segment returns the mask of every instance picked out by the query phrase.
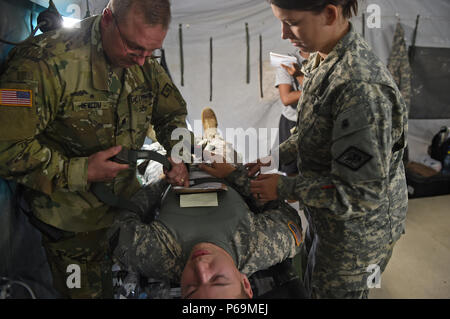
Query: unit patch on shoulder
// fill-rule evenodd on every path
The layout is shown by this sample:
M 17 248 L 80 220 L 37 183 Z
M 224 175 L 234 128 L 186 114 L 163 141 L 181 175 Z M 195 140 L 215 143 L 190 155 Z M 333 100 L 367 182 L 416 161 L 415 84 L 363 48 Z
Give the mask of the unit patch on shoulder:
M 161 94 L 165 97 L 167 98 L 169 96 L 172 91 L 172 86 L 170 84 L 166 83 L 162 90 Z
M 295 222 L 289 221 L 288 224 L 288 226 L 290 230 L 294 236 L 296 242 L 296 246 L 300 246 L 303 240 L 302 233 L 301 231 Z
M 7 89 L 0 89 L 0 105 L 5 106 L 28 107 L 32 107 L 32 90 Z
M 353 146 L 351 146 L 345 150 L 336 160 L 339 163 L 355 171 L 358 170 L 369 161 L 372 157 L 371 155 Z

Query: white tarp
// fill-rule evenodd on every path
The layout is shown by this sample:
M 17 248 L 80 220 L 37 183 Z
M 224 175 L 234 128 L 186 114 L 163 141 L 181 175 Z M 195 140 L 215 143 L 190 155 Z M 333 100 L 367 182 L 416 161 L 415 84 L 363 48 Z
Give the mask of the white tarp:
M 195 121 L 200 119 L 201 109 L 208 105 L 216 111 L 219 121 L 219 129 L 226 135 L 226 128 L 242 128 L 249 133 L 260 128 L 277 128 L 280 114 L 283 107 L 278 98 L 278 91 L 273 87 L 274 79 L 274 70 L 269 63 L 269 52 L 286 53 L 295 50 L 288 41 L 280 40 L 280 24 L 272 14 L 269 4 L 264 0 L 172 0 L 172 23 L 164 45 L 169 68 L 175 83 L 181 91 L 188 104 L 189 121 L 197 132 L 202 128 Z M 356 30 L 363 32 L 362 14 L 365 13 L 365 38 L 379 57 L 386 63 L 391 47 L 396 23 L 400 21 L 405 31 L 406 44 L 411 45 L 417 15 L 420 14 L 416 45 L 428 47 L 450 47 L 450 0 L 361 0 L 359 4 L 359 15 L 352 19 Z M 430 142 L 431 138 L 442 125 L 450 125 L 450 120 L 410 120 L 409 140 L 412 159 L 420 155 Z M 86 10 L 86 0 L 54 0 L 57 7 L 63 15 L 69 15 L 72 11 L 76 17 L 84 17 Z M 246 61 L 247 55 L 245 23 L 248 23 L 250 39 L 250 83 L 246 84 Z M 179 36 L 179 23 L 183 28 L 184 86 L 181 85 Z M 263 75 L 263 99 L 260 95 L 259 76 L 259 38 L 260 34 L 262 38 Z M 89 0 L 90 14 L 100 14 L 108 0 Z M 210 37 L 213 37 L 213 60 L 212 101 L 210 101 L 210 78 L 209 53 Z M 266 138 L 260 135 L 262 141 L 276 138 L 269 130 Z M 235 145 L 239 152 L 243 153 L 246 151 L 239 145 Z M 247 156 L 245 160 L 254 159 Z

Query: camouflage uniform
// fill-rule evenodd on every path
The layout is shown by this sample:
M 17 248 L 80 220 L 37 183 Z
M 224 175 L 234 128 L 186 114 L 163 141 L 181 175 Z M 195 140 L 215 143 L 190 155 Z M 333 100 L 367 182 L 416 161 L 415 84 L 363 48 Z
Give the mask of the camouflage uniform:
M 31 92 L 31 107 L 12 106 L 0 100 L 0 176 L 9 179 L 14 179 L 27 186 L 25 196 L 35 216 L 40 220 L 65 232 L 65 241 L 75 233 L 75 237 L 83 241 L 85 248 L 103 262 L 103 245 L 91 240 L 85 241 L 87 232 L 97 231 L 101 233 L 113 223 L 114 210 L 99 201 L 89 189 L 87 178 L 88 155 L 119 145 L 138 150 L 143 144 L 149 124 L 153 125 L 159 142 L 169 151 L 175 142 L 170 140 L 172 130 L 177 127 L 185 127 L 186 105 L 179 92 L 157 61 L 149 57 L 143 67 L 135 66 L 125 69 L 115 68 L 108 64 L 102 45 L 100 29 L 100 15 L 82 21 L 80 29 L 62 29 L 40 35 L 26 44 L 13 49 L 0 77 L 0 90 Z M 139 189 L 134 168 L 120 172 L 114 180 L 106 185 L 116 194 L 128 198 Z M 80 255 L 78 259 L 90 259 L 83 253 L 70 251 L 62 253 L 66 246 L 70 250 L 77 245 L 66 242 L 49 251 L 51 245 L 45 245 L 50 256 Z M 53 268 L 65 272 L 60 276 L 66 276 L 62 256 Z M 86 288 L 85 297 L 98 296 L 99 292 L 93 286 L 93 294 Z M 87 248 L 89 242 L 94 246 Z
M 176 225 L 170 224 L 163 218 L 164 212 L 164 202 L 159 217 L 149 224 L 144 224 L 141 220 L 145 220 L 148 216 L 139 216 L 132 212 L 122 211 L 110 231 L 111 241 L 115 256 L 120 262 L 133 270 L 151 278 L 155 278 L 179 282 L 190 251 L 184 243 L 179 241 L 172 229 L 179 233 L 183 232 L 196 238 L 190 239 L 191 247 L 200 242 L 212 242 L 224 249 L 232 256 L 238 269 L 243 273 L 249 276 L 259 270 L 265 269 L 286 259 L 294 257 L 301 249 L 301 221 L 297 212 L 290 206 L 282 202 L 272 202 L 269 206 L 262 208 L 262 212 L 258 214 L 252 213 L 242 198 L 233 203 L 238 211 L 240 206 L 244 207 L 243 212 L 236 225 L 229 233 L 223 225 L 230 214 L 229 209 L 218 217 L 215 224 L 210 227 L 212 237 L 216 237 L 213 233 L 224 233 L 227 241 L 220 243 L 200 232 L 195 231 L 203 221 Z M 159 195 L 168 184 L 163 181 L 158 183 L 152 184 L 138 192 L 133 198 L 143 211 L 151 213 L 153 204 L 161 200 Z M 246 170 L 242 166 L 227 177 L 227 181 L 243 196 L 250 196 L 249 190 L 249 181 Z M 184 209 L 178 208 L 180 218 L 187 213 Z M 235 190 L 231 187 L 224 196 L 231 196 L 230 192 Z M 218 208 L 206 208 L 210 214 Z
M 409 112 L 411 101 L 411 96 L 412 92 L 411 83 L 412 70 L 409 61 L 408 53 L 404 37 L 404 30 L 400 23 L 398 23 L 395 31 L 391 53 L 389 57 L 387 66 L 395 81 L 405 101 L 408 110 Z
M 367 267 L 371 264 L 378 264 L 383 271 L 389 259 L 394 244 L 403 233 L 407 209 L 407 190 L 402 159 L 407 131 L 407 113 L 405 103 L 396 85 L 387 69 L 350 24 L 350 29 L 324 60 L 316 53 L 304 68 L 305 77 L 304 90 L 299 102 L 298 132 L 280 146 L 280 159 L 286 162 L 296 158 L 300 174 L 299 178 L 280 176 L 277 191 L 281 199 L 298 199 L 305 209 L 312 232 L 316 234 L 315 253 L 309 256 L 314 266 L 311 281 L 313 297 L 367 297 Z

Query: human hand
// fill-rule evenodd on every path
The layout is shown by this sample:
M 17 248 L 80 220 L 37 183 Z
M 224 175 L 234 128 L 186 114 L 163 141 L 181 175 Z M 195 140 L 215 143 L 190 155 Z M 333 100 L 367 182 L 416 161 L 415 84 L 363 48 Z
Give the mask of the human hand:
M 277 189 L 278 182 L 279 176 L 278 174 L 261 174 L 254 180 L 250 181 L 250 190 L 254 197 L 260 201 L 264 203 L 272 200 L 276 200 L 278 198 Z
M 167 181 L 172 185 L 175 186 L 180 186 L 189 187 L 189 174 L 185 164 L 183 162 L 177 163 L 172 160 L 169 156 L 168 161 L 172 164 L 172 168 L 169 172 L 165 169 L 164 168 L 164 173 L 166 176 Z
M 288 66 L 288 65 L 281 64 L 281 68 L 282 66 L 291 76 L 296 77 L 303 75 L 303 74 L 300 67 L 297 63 L 293 63 L 292 66 Z
M 236 167 L 228 163 L 222 163 L 214 162 L 211 164 L 205 164 L 203 163 L 199 165 L 200 169 L 217 178 L 226 178 L 229 174 L 235 170 L 236 170 Z
M 120 164 L 110 160 L 108 160 L 118 154 L 121 150 L 123 146 L 118 146 L 112 147 L 106 150 L 95 153 L 88 157 L 88 182 L 98 182 L 107 181 L 111 180 L 116 177 L 119 172 L 129 168 L 129 164 Z
M 258 159 L 256 163 L 248 163 L 243 166 L 250 172 L 248 172 L 248 176 L 254 176 L 257 174 L 256 173 L 260 172 L 261 167 L 267 167 L 271 165 L 271 156 L 269 156 L 262 159 Z
M 201 163 L 199 166 L 200 169 L 217 178 L 224 178 L 228 176 L 232 172 L 237 168 L 231 164 L 227 163 L 225 159 L 221 156 L 204 150 L 203 155 L 204 159 L 213 162 L 210 164 Z

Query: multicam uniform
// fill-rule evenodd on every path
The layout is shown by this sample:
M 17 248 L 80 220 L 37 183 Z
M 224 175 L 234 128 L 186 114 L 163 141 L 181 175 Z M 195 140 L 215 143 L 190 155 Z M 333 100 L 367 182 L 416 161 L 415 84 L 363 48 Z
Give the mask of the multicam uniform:
M 229 187 L 229 191 L 218 193 L 219 207 L 185 208 L 178 207 L 179 200 L 173 199 L 177 195 L 170 191 L 162 203 L 158 217 L 149 224 L 145 224 L 140 220 L 148 218 L 131 212 L 122 211 L 109 231 L 115 255 L 119 261 L 131 269 L 151 278 L 165 279 L 174 282 L 180 281 L 182 271 L 193 246 L 201 242 L 209 242 L 217 245 L 228 252 L 241 272 L 249 276 L 259 270 L 268 268 L 296 255 L 300 251 L 302 239 L 301 221 L 297 212 L 290 206 L 282 202 L 275 202 L 258 214 L 252 213 L 239 194 L 250 198 L 247 171 L 242 166 L 225 178 L 235 189 Z M 161 200 L 159 195 L 168 184 L 161 182 L 152 184 L 138 192 L 133 198 L 143 211 L 152 212 L 149 208 Z
M 98 284 L 97 270 L 107 268 L 104 264 L 104 248 L 101 239 L 113 220 L 114 210 L 99 201 L 89 189 L 87 178 L 88 155 L 119 145 L 138 150 L 143 144 L 149 124 L 153 124 L 159 142 L 169 151 L 176 141 L 170 141 L 171 131 L 177 127 L 185 127 L 186 105 L 181 95 L 157 61 L 149 58 L 143 67 L 134 66 L 127 69 L 113 68 L 107 61 L 102 46 L 100 27 L 101 15 L 82 21 L 79 29 L 62 29 L 41 35 L 24 45 L 13 49 L 0 77 L 0 88 L 2 95 L 0 103 L 0 176 L 9 179 L 14 179 L 26 186 L 26 199 L 38 219 L 61 230 L 67 231 L 66 236 L 75 238 L 55 243 L 45 242 L 47 253 L 55 277 L 59 273 L 62 278 L 55 278 L 55 283 L 64 296 L 99 297 L 102 289 Z M 129 199 L 140 187 L 133 169 L 121 171 L 108 187 L 116 194 Z M 66 263 L 81 264 L 82 289 L 67 290 L 65 283 Z M 4 98 L 6 93 L 11 93 L 22 99 L 15 102 Z M 87 263 L 91 263 L 88 276 L 84 276 Z
M 406 144 L 405 137 L 407 133 L 407 113 L 404 101 L 388 70 L 372 52 L 366 43 L 350 24 L 350 30 L 323 61 L 318 54 L 313 55 L 304 69 L 305 77 L 304 90 L 299 102 L 298 132 L 280 146 L 280 159 L 286 163 L 297 157 L 300 176 L 292 178 L 280 176 L 277 191 L 280 198 L 297 199 L 304 205 L 311 229 L 317 236 L 315 243 L 315 266 L 312 275 L 312 297 L 366 297 L 368 292 L 367 278 L 371 274 L 367 269 L 370 264 L 379 265 L 382 272 L 390 257 L 393 246 L 403 232 L 407 208 L 407 193 L 402 156 Z

